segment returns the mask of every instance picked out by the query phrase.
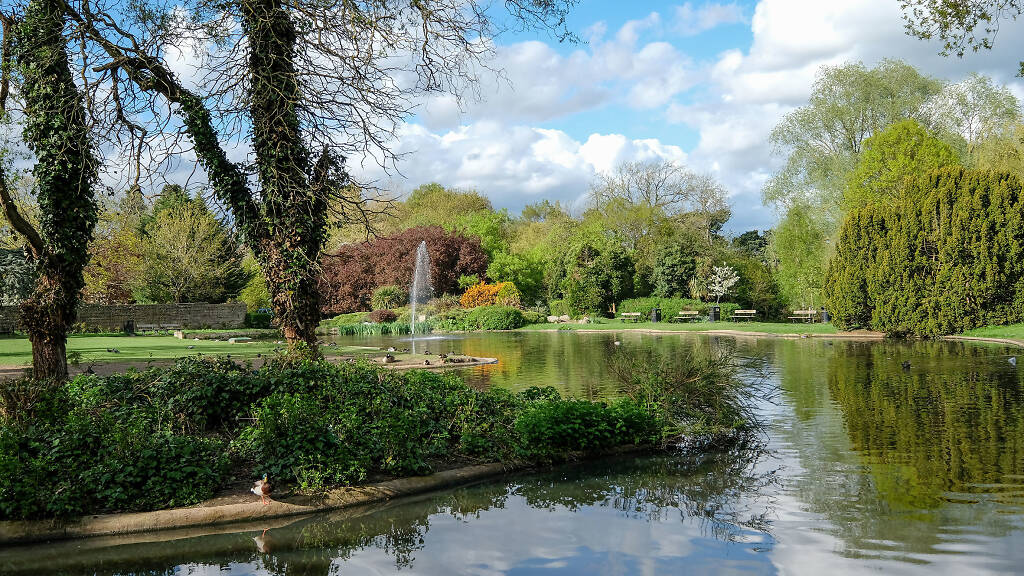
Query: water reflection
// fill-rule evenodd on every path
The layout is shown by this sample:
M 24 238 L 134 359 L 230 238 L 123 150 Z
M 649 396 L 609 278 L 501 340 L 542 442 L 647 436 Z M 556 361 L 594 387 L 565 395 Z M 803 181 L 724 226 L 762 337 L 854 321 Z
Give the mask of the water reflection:
M 973 570 L 1011 571 L 1024 554 L 1013 542 L 1024 545 L 1022 515 L 1024 453 L 1024 385 L 1017 369 L 1006 361 L 1004 350 L 940 342 L 896 343 L 819 342 L 777 346 L 774 353 L 788 409 L 777 416 L 773 451 L 792 468 L 786 482 L 797 522 L 836 537 L 836 552 L 847 558 L 899 563 L 953 567 L 964 561 Z
M 699 458 L 678 455 L 589 464 L 441 493 L 411 502 L 348 511 L 328 516 L 185 533 L 84 541 L 27 548 L 0 549 L 0 574 L 348 574 L 408 572 L 419 574 L 510 574 L 547 572 L 589 574 L 737 573 L 859 574 L 868 571 L 902 574 L 1001 574 L 1019 572 L 1024 564 L 1024 375 L 1008 359 L 1019 352 L 1002 347 L 946 342 L 863 342 L 612 333 L 587 335 L 555 334 L 474 334 L 430 344 L 432 350 L 500 357 L 500 364 L 464 372 L 476 386 L 555 385 L 566 395 L 595 398 L 616 393 L 604 373 L 605 354 L 615 339 L 634 347 L 652 347 L 670 354 L 688 347 L 730 346 L 741 357 L 764 359 L 781 394 L 761 408 L 767 422 L 765 446 Z M 388 338 L 347 339 L 356 345 L 390 345 Z M 754 363 L 745 377 L 763 377 Z
M 727 572 L 764 573 L 774 571 L 764 551 L 771 550 L 770 509 L 762 496 L 775 481 L 775 475 L 757 466 L 764 452 L 755 446 L 697 458 L 656 456 L 584 464 L 542 474 L 521 476 L 508 483 L 478 485 L 395 505 L 340 512 L 251 531 L 180 538 L 167 542 L 153 542 L 89 548 L 87 543 L 71 543 L 59 548 L 25 548 L 0 551 L 0 563 L 5 573 L 36 574 L 104 574 L 234 574 L 319 575 L 392 571 L 398 568 L 424 574 L 529 572 L 543 567 L 550 572 L 623 574 L 658 573 L 702 566 Z

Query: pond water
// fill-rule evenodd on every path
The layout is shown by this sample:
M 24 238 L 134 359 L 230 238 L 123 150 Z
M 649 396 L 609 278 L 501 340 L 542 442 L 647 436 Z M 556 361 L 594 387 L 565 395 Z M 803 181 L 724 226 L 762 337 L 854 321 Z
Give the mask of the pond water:
M 881 572 L 887 574 L 1007 574 L 1024 572 L 1024 376 L 1009 360 L 1016 352 L 1003 346 L 940 342 L 868 342 L 767 339 L 681 334 L 491 333 L 427 341 L 428 350 L 498 357 L 499 364 L 465 370 L 466 379 L 477 386 L 552 385 L 576 397 L 596 398 L 615 394 L 614 384 L 603 375 L 606 355 L 617 339 L 623 347 L 654 347 L 669 354 L 687 347 L 730 347 L 741 357 L 761 359 L 766 370 L 750 371 L 745 378 L 768 378 L 779 387 L 775 400 L 760 407 L 767 426 L 764 438 L 753 446 L 700 456 L 678 454 L 601 461 L 527 474 L 403 501 L 315 517 L 145 535 L 0 549 L 0 574 L 229 574 L 233 575 L 426 574 L 800 574 Z M 344 338 L 345 343 L 408 346 L 391 338 Z

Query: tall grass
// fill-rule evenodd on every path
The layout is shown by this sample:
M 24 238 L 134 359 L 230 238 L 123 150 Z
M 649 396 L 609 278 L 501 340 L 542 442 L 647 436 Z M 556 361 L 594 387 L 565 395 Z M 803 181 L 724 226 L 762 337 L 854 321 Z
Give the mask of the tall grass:
M 412 333 L 410 323 L 406 322 L 397 321 L 388 323 L 357 323 L 334 325 L 328 325 L 331 332 L 335 332 L 340 335 L 408 335 Z M 432 332 L 433 328 L 433 322 L 429 319 L 425 322 L 418 322 L 416 328 L 417 334 L 424 334 Z
M 736 439 L 761 428 L 756 406 L 774 396 L 775 389 L 763 375 L 751 370 L 756 367 L 757 361 L 747 361 L 748 367 L 730 350 L 722 348 L 710 350 L 684 350 L 668 354 L 649 349 L 615 347 L 609 355 L 608 364 L 609 373 L 617 380 L 626 395 L 643 407 L 659 411 L 666 422 L 667 440 L 683 440 L 691 444 L 708 445 Z

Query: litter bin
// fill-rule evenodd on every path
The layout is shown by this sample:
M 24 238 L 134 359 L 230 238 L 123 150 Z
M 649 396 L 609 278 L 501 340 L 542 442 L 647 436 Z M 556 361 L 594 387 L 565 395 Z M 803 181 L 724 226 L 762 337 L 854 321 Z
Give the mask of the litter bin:
M 661 322 L 661 313 L 660 308 L 655 307 L 651 310 L 650 317 L 650 322 Z
M 719 321 L 721 317 L 720 314 L 721 311 L 720 306 L 715 305 L 711 309 L 709 320 L 711 322 L 715 322 Z
M 822 322 L 825 323 L 829 323 L 830 321 L 830 316 L 827 310 L 823 307 L 821 308 L 822 314 L 821 313 Z

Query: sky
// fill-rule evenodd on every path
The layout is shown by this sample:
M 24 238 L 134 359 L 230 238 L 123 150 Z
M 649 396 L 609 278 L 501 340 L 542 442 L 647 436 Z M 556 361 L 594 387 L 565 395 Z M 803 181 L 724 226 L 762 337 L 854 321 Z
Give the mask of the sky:
M 404 156 L 395 169 L 385 173 L 373 162 L 349 164 L 360 178 L 374 180 L 398 193 L 428 182 L 477 191 L 490 198 L 495 207 L 517 213 L 524 205 L 542 199 L 558 200 L 577 208 L 584 207 L 589 183 L 623 161 L 664 159 L 679 162 L 696 171 L 713 173 L 728 190 L 733 216 L 725 231 L 732 233 L 773 227 L 778 214 L 761 204 L 761 186 L 783 161 L 767 143 L 770 130 L 786 113 L 806 103 L 819 67 L 859 61 L 871 66 L 884 58 L 899 58 L 936 77 L 957 81 L 974 71 L 989 74 L 1024 99 L 1024 82 L 1014 76 L 1024 55 L 1024 22 L 1003 23 L 992 51 L 967 54 L 963 59 L 938 55 L 942 45 L 906 36 L 898 0 L 763 0 L 759 2 L 688 2 L 583 0 L 570 17 L 569 26 L 584 41 L 564 44 L 543 33 L 518 33 L 500 36 L 491 66 L 503 72 L 480 77 L 479 98 L 465 98 L 460 106 L 452 96 L 435 96 L 422 100 L 415 116 L 402 124 L 395 147 Z

